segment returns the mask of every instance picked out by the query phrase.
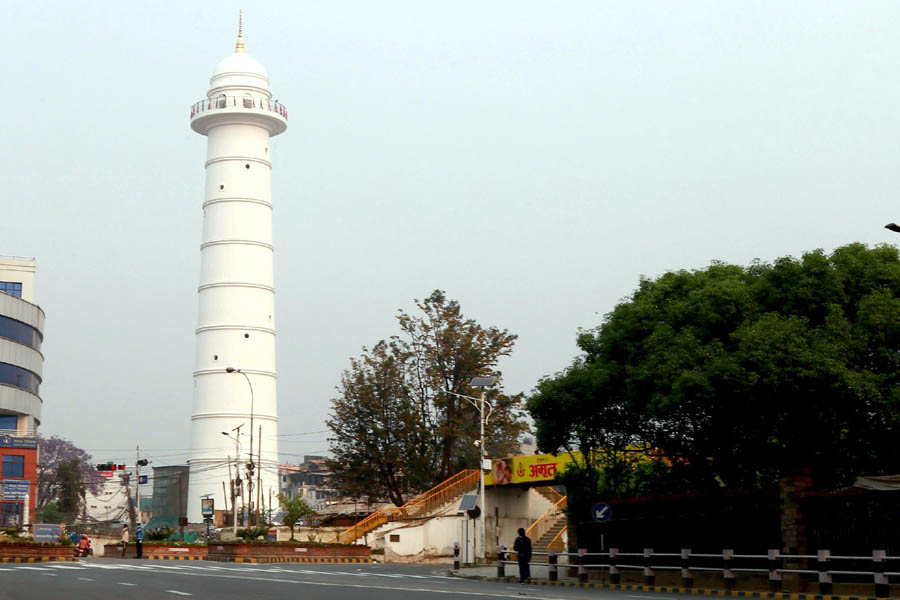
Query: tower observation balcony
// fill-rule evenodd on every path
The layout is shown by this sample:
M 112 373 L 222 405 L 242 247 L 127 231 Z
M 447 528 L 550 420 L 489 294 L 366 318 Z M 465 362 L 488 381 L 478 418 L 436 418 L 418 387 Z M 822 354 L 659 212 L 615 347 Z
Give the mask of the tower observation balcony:
M 210 128 L 216 125 L 227 123 L 249 123 L 266 127 L 272 136 L 280 134 L 286 130 L 288 112 L 285 106 L 278 102 L 264 98 L 247 96 L 221 96 L 204 99 L 191 106 L 191 126 L 194 131 L 205 135 Z

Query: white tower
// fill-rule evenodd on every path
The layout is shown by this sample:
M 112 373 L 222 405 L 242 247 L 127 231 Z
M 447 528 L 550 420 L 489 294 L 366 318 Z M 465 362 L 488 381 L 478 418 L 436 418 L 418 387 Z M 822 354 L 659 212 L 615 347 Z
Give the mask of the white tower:
M 239 475 L 243 482 L 243 497 L 237 500 L 238 509 L 266 505 L 278 492 L 276 377 L 270 145 L 269 138 L 287 130 L 287 110 L 272 99 L 266 68 L 245 52 L 240 26 L 235 52 L 220 62 L 211 78 L 207 97 L 191 108 L 191 128 L 208 138 L 201 263 L 192 420 L 192 446 L 186 515 L 191 523 L 201 522 L 201 497 L 213 497 L 216 510 L 231 508 L 229 481 Z M 259 466 L 253 472 L 251 493 L 249 489 L 251 457 Z

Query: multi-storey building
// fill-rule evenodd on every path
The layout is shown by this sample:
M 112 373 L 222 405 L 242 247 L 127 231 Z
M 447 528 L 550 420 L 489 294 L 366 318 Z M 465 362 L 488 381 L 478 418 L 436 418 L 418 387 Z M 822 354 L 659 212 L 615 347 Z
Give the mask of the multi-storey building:
M 2 461 L 2 493 L 0 497 L 0 525 L 13 526 L 31 522 L 34 516 L 36 488 L 37 446 L 36 430 L 40 423 L 42 402 L 38 391 L 42 380 L 43 356 L 41 352 L 45 316 L 42 309 L 34 303 L 34 286 L 35 260 L 0 256 L 0 457 Z

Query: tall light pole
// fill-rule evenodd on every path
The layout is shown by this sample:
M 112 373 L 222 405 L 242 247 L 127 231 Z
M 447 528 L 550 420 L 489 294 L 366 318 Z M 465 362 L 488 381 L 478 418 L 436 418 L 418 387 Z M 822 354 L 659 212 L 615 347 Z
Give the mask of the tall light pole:
M 232 430 L 237 433 L 233 436 L 227 432 L 220 432 L 235 443 L 235 456 L 236 466 L 240 464 L 240 440 L 239 442 L 240 428 L 244 425 L 243 423 Z M 235 504 L 236 499 L 234 491 L 234 480 L 229 481 L 231 493 L 231 499 L 233 523 L 233 532 L 236 537 L 237 531 L 237 512 Z M 229 477 L 230 475 L 230 466 L 229 468 Z
M 493 410 L 493 405 L 486 401 L 486 389 L 496 384 L 498 377 L 490 376 L 488 377 L 474 377 L 469 383 L 469 387 L 481 387 L 481 393 L 479 398 L 472 397 L 445 390 L 448 394 L 465 399 L 479 411 L 480 419 L 480 436 L 477 443 L 479 447 L 479 490 L 481 509 L 479 517 L 481 524 L 480 533 L 482 558 L 486 560 L 486 516 L 487 510 L 486 501 L 484 469 L 485 459 L 484 428 Z M 489 407 L 486 414 L 485 406 Z M 479 556 L 476 549 L 476 557 Z
M 240 369 L 230 367 L 226 367 L 226 373 L 238 373 L 244 376 L 249 386 L 251 403 L 250 412 L 250 440 L 249 463 L 251 475 L 250 480 L 250 485 L 251 489 L 249 490 L 251 503 L 253 503 L 252 491 L 253 483 L 253 467 L 254 463 L 253 458 L 254 407 L 254 393 L 252 384 L 249 376 Z M 259 490 L 257 485 L 256 518 L 256 524 L 259 525 Z

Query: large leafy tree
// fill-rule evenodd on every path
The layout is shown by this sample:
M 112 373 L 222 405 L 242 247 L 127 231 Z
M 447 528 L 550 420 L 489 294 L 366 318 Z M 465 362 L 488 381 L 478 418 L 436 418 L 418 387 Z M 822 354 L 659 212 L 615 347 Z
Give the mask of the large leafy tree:
M 900 368 L 900 259 L 896 248 L 850 244 L 829 254 L 819 251 L 744 267 L 715 263 L 705 270 L 670 272 L 654 280 L 644 279 L 631 297 L 614 308 L 598 329 L 580 334 L 578 342 L 584 353 L 567 371 L 541 382 L 529 402 L 542 449 L 616 447 L 616 443 L 641 443 L 664 451 L 692 489 L 725 486 L 731 489 L 797 488 L 797 484 L 827 486 L 845 484 L 861 473 L 897 472 L 899 455 L 893 449 L 897 435 Z
M 424 490 L 461 469 L 477 467 L 479 450 L 473 443 L 479 437 L 479 421 L 476 410 L 450 391 L 465 396 L 476 396 L 480 392 L 469 387 L 468 382 L 475 376 L 501 375 L 497 368 L 499 359 L 511 353 L 516 336 L 494 327 L 485 327 L 463 316 L 458 302 L 447 299 L 443 292 L 435 291 L 425 300 L 417 301 L 417 314 L 398 313 L 400 334 L 379 342 L 351 361 L 351 367 L 344 372 L 327 424 L 331 432 L 333 481 L 340 489 L 353 494 L 388 499 L 399 506 L 413 493 Z M 499 383 L 487 392 L 487 399 L 495 407 L 486 429 L 486 450 L 495 457 L 512 451 L 525 427 L 521 409 L 522 395 L 505 395 Z
M 102 486 L 102 479 L 91 464 L 91 456 L 68 440 L 55 436 L 48 437 L 38 436 L 39 460 L 37 466 L 37 508 L 41 509 L 50 502 L 59 499 L 65 485 L 71 478 L 64 482 L 60 475 L 60 467 L 65 463 L 75 462 L 81 474 L 81 479 L 87 490 L 98 494 Z M 63 469 L 64 474 L 70 475 L 71 468 Z

